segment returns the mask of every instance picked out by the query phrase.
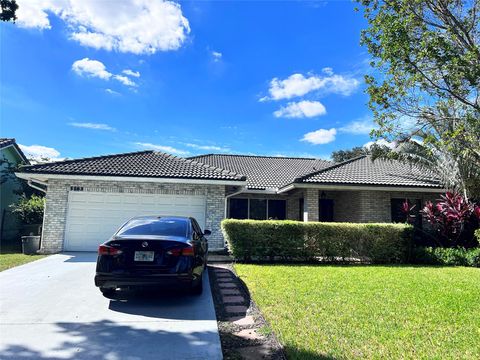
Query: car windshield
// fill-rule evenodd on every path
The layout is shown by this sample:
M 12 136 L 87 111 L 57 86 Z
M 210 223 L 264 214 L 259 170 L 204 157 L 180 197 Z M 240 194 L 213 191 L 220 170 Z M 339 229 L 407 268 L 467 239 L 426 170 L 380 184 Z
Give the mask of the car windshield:
M 156 236 L 172 236 L 183 237 L 187 236 L 187 221 L 183 220 L 155 218 L 142 218 L 134 219 L 130 221 L 121 228 L 115 236 L 143 236 L 147 235 Z

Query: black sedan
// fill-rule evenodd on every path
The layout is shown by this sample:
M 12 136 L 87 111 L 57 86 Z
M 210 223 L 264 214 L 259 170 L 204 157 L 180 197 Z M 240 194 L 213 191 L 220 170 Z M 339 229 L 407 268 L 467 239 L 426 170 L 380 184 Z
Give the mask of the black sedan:
M 113 235 L 111 239 L 99 246 L 95 280 L 95 284 L 106 297 L 112 295 L 117 288 L 144 286 L 159 286 L 168 285 L 189 287 L 194 294 L 200 294 L 202 290 L 202 276 L 207 263 L 208 247 L 206 236 L 210 234 L 209 230 L 202 231 L 196 220 L 190 217 L 166 216 L 143 216 L 133 218 L 127 222 Z

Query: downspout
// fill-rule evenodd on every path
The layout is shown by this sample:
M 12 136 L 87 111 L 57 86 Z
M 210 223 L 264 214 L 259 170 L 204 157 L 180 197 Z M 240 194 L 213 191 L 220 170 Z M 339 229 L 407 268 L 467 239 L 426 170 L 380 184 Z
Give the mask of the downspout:
M 27 183 L 29 186 L 35 189 L 44 193 L 48 192 L 47 191 L 47 190 L 38 186 L 34 184 L 33 184 L 32 180 L 28 180 Z M 47 186 L 47 184 L 43 182 L 36 180 L 34 181 L 42 185 Z

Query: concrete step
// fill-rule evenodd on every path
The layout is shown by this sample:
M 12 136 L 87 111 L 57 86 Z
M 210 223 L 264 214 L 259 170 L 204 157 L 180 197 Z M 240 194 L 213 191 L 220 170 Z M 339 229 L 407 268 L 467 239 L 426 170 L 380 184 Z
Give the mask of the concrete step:
M 229 255 L 223 255 L 213 254 L 209 254 L 208 257 L 208 263 L 229 263 L 233 262 L 233 257 L 232 257 Z

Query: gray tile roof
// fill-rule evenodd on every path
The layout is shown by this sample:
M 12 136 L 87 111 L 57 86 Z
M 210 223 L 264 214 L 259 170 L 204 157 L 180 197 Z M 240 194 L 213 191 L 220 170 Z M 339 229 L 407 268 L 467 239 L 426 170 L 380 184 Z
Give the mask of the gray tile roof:
M 377 159 L 374 162 L 370 156 L 362 156 L 342 163 L 336 164 L 328 168 L 295 179 L 295 183 L 311 183 L 365 185 L 399 186 L 412 187 L 425 187 L 442 188 L 439 179 L 433 172 L 408 164 L 397 161 Z
M 22 172 L 31 173 L 80 175 L 115 176 L 135 177 L 166 178 L 204 179 L 215 180 L 245 180 L 245 176 L 239 174 L 229 170 L 221 169 L 215 166 L 203 164 L 194 160 L 190 160 L 159 152 L 153 151 L 143 151 L 139 152 L 102 156 L 42 164 L 24 167 L 22 168 Z
M 197 156 L 186 159 L 155 151 L 143 151 L 138 152 L 62 161 L 22 167 L 22 172 L 29 173 L 109 176 L 223 180 L 246 180 L 248 189 L 278 189 L 293 183 L 307 183 L 349 185 L 370 185 L 416 187 L 441 188 L 440 181 L 434 173 L 401 162 L 378 159 L 373 162 L 370 156 L 363 156 L 336 164 L 321 159 L 259 156 L 210 154 Z
M 207 154 L 188 158 L 195 160 L 221 168 L 230 170 L 247 176 L 247 187 L 251 189 L 256 189 L 279 188 L 287 185 L 293 182 L 295 178 L 305 175 L 332 165 L 333 163 L 324 160 L 311 158 L 273 157 L 266 156 L 234 155 Z

